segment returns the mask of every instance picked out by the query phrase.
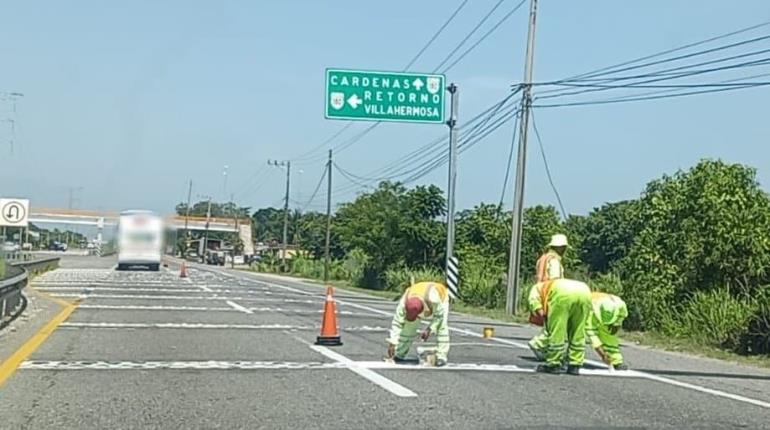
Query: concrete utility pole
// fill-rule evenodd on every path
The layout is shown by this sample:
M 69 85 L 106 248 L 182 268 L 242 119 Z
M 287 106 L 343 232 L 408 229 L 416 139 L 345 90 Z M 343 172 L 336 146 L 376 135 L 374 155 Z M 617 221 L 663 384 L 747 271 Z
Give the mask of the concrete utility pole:
M 455 239 L 455 194 L 457 170 L 457 139 L 458 135 L 457 124 L 459 101 L 459 93 L 457 85 L 452 83 L 446 88 L 451 96 L 451 107 L 450 118 L 447 122 L 450 131 L 449 148 L 449 164 L 447 200 L 447 228 L 446 251 L 446 260 L 445 269 L 449 264 L 449 260 L 453 255 L 453 251 Z
M 524 188 L 528 130 L 528 125 L 532 99 L 531 92 L 533 73 L 533 66 L 537 4 L 537 0 L 530 0 L 530 12 L 527 43 L 525 68 L 521 106 L 520 137 L 518 150 L 513 205 L 511 241 L 507 282 L 506 309 L 507 314 L 514 314 L 518 307 L 520 281 L 519 277 L 521 260 L 520 256 L 524 195 Z
M 192 180 L 189 180 L 188 194 L 184 226 L 184 234 L 183 234 L 185 242 L 184 252 L 187 253 L 190 245 L 188 225 L 188 220 L 190 215 L 191 207 L 190 208 L 191 202 L 191 196 L 193 184 Z M 186 257 L 186 254 L 181 256 Z
M 78 200 L 74 197 L 75 192 L 81 191 L 85 188 L 83 187 L 69 187 L 68 190 L 68 209 L 73 209 L 75 201 Z
M 205 233 L 204 237 L 203 250 L 202 257 L 204 263 L 205 261 L 205 254 L 208 249 L 208 242 L 209 230 L 211 214 L 211 209 L 212 197 L 208 196 L 208 201 L 206 217 Z
M 282 249 L 281 262 L 282 270 L 286 271 L 287 267 L 286 266 L 287 241 L 288 229 L 289 202 L 290 196 L 290 167 L 291 165 L 290 161 L 283 161 L 279 162 L 274 160 L 268 160 L 268 164 L 278 167 L 286 167 L 286 186 L 284 206 L 284 219 L 283 228 Z
M 324 274 L 324 282 L 329 282 L 330 273 L 330 240 L 331 218 L 331 204 L 332 182 L 332 149 L 329 149 L 328 153 L 327 172 L 327 213 L 325 243 L 325 251 Z

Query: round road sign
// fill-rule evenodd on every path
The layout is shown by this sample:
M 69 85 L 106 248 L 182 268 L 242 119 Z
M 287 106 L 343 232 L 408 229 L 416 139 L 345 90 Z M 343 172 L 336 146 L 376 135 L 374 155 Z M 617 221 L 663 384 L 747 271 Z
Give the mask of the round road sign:
M 27 216 L 25 205 L 21 202 L 12 200 L 7 202 L 3 205 L 1 209 L 0 214 L 5 224 L 11 225 L 23 223 Z

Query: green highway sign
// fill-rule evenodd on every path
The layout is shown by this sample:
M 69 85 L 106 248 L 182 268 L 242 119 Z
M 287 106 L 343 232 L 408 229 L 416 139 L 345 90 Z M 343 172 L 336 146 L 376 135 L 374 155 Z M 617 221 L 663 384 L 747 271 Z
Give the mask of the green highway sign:
M 326 69 L 326 95 L 325 118 L 330 119 L 440 123 L 444 123 L 445 87 L 445 76 L 434 74 L 405 73 L 334 69 Z

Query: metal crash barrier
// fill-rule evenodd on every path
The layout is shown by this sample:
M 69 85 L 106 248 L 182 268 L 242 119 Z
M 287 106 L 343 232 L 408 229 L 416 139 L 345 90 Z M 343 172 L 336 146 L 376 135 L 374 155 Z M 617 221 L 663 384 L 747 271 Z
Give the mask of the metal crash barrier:
M 23 313 L 27 305 L 27 300 L 22 291 L 31 277 L 35 275 L 58 267 L 59 261 L 59 257 L 52 257 L 42 259 L 26 261 L 6 261 L 6 272 L 4 278 L 0 280 L 0 330 L 6 326 L 16 318 Z

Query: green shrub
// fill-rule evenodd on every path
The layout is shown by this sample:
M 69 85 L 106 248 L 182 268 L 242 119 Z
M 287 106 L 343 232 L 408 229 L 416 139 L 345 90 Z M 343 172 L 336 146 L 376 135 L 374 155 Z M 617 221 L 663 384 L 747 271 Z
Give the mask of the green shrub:
M 468 258 L 460 262 L 460 293 L 464 302 L 472 305 L 483 306 L 489 308 L 496 308 L 504 306 L 506 286 L 505 277 L 505 269 L 495 264 L 491 264 L 483 258 Z
M 614 273 L 608 273 L 606 274 L 601 274 L 594 278 L 588 281 L 588 283 L 592 291 L 598 291 L 616 295 L 623 298 L 623 285 L 619 276 Z
M 745 332 L 754 310 L 753 302 L 740 300 L 732 296 L 726 288 L 719 288 L 711 291 L 695 293 L 689 300 L 679 307 L 672 308 L 669 314 L 665 316 L 662 322 L 662 329 L 665 333 L 678 337 L 686 338 L 697 343 L 705 345 L 733 349 L 739 348 L 741 337 Z
M 416 282 L 421 282 L 425 281 L 445 283 L 446 281 L 443 273 L 437 269 L 432 267 L 408 268 L 400 265 L 395 267 L 387 269 L 384 274 L 385 284 L 386 289 L 392 291 L 403 291 L 411 285 L 412 278 Z
M 740 343 L 737 348 L 737 352 L 744 354 L 770 354 L 770 286 L 763 286 L 757 293 L 754 299 L 755 304 L 752 315 L 749 317 L 745 331 L 741 336 Z

